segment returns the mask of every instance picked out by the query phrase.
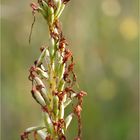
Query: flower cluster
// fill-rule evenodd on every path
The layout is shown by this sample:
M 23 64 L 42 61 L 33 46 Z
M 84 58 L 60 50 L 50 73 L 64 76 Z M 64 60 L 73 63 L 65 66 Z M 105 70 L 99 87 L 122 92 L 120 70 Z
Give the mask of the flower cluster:
M 66 5 L 69 0 L 38 0 L 38 4 L 32 3 L 31 5 L 34 15 L 37 11 L 42 15 L 47 22 L 49 30 L 50 39 L 49 40 L 49 44 L 44 46 L 40 48 L 41 53 L 40 57 L 35 61 L 33 66 L 31 66 L 30 70 L 29 79 L 32 83 L 32 88 L 31 92 L 32 96 L 35 100 L 41 107 L 42 113 L 43 113 L 44 125 L 39 126 L 31 127 L 25 130 L 25 131 L 21 136 L 21 140 L 29 139 L 29 133 L 33 133 L 34 139 L 37 140 L 39 135 L 43 140 L 66 140 L 66 136 L 65 134 L 68 127 L 73 117 L 73 116 L 77 116 L 78 122 L 78 134 L 75 140 L 81 140 L 81 116 L 83 96 L 87 93 L 83 91 L 75 91 L 77 83 L 76 79 L 77 79 L 76 75 L 74 72 L 74 65 L 75 65 L 72 52 L 67 48 L 68 44 L 62 32 L 61 24 L 59 18 Z M 77 100 L 76 105 L 73 105 L 73 109 L 71 113 L 65 118 L 65 109 L 73 100 Z

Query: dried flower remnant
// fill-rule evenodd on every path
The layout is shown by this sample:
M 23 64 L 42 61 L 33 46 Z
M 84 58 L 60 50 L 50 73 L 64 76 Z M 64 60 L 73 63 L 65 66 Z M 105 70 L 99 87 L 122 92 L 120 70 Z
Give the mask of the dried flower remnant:
M 31 4 L 32 12 L 34 17 L 34 21 L 31 28 L 32 33 L 32 28 L 35 21 L 35 13 L 37 12 L 41 14 L 47 22 L 49 30 L 50 39 L 49 40 L 49 45 L 45 45 L 40 48 L 41 54 L 38 59 L 34 63 L 29 70 L 29 79 L 32 83 L 32 87 L 31 92 L 32 96 L 35 100 L 41 107 L 42 112 L 43 116 L 43 126 L 39 126 L 31 127 L 25 130 L 25 131 L 21 136 L 21 140 L 29 140 L 30 135 L 28 135 L 32 133 L 35 140 L 39 137 L 44 140 L 66 140 L 66 132 L 74 116 L 77 116 L 78 124 L 78 133 L 75 140 L 81 140 L 81 114 L 82 108 L 83 98 L 86 94 L 86 92 L 82 91 L 76 91 L 76 88 L 79 90 L 77 87 L 77 77 L 74 71 L 74 67 L 75 63 L 74 61 L 72 52 L 65 46 L 68 46 L 68 43 L 66 39 L 63 34 L 61 24 L 59 18 L 69 0 L 38 0 L 37 4 L 33 3 Z M 73 105 L 73 108 L 70 114 L 66 118 L 65 113 L 66 107 L 71 104 L 73 100 L 77 100 L 76 105 Z M 30 38 L 31 40 L 31 33 Z

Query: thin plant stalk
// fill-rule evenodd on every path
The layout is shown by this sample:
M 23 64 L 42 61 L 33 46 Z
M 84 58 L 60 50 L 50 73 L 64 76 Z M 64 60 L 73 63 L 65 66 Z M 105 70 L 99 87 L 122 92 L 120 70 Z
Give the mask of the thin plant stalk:
M 49 41 L 48 45 L 45 45 L 40 49 L 41 53 L 38 59 L 34 63 L 34 64 L 30 69 L 29 79 L 32 83 L 32 88 L 31 92 L 32 96 L 35 100 L 41 107 L 42 114 L 43 120 L 43 125 L 36 126 L 26 129 L 24 133 L 21 134 L 21 140 L 29 140 L 30 136 L 29 134 L 33 133 L 33 136 L 35 140 L 39 137 L 44 140 L 66 140 L 66 132 L 74 116 L 77 116 L 78 122 L 78 133 L 75 140 L 81 140 L 81 116 L 83 97 L 87 93 L 83 91 L 76 91 L 77 83 L 77 77 L 74 71 L 74 67 L 75 63 L 74 61 L 72 52 L 67 48 L 68 44 L 65 37 L 64 37 L 59 19 L 65 7 L 69 0 L 38 0 L 38 3 L 31 3 L 32 10 L 34 17 L 35 22 L 35 14 L 37 13 L 41 14 L 46 21 L 49 31 Z M 71 104 L 73 100 L 77 100 L 76 104 L 72 106 L 72 110 L 67 117 L 65 113 L 65 109 Z M 33 23 L 32 26 L 33 28 Z

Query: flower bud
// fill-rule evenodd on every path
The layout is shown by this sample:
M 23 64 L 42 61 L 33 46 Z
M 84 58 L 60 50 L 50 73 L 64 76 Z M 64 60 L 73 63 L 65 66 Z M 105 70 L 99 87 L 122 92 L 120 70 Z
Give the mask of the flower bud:
M 59 118 L 62 119 L 64 118 L 64 106 L 63 101 L 60 106 Z
M 65 129 L 67 129 L 69 125 L 72 120 L 73 116 L 73 113 L 72 113 L 66 117 L 65 122 Z
M 38 130 L 37 132 L 40 137 L 44 140 L 46 139 L 47 135 L 47 133 L 41 130 Z
M 38 9 L 38 10 L 43 16 L 47 21 L 48 14 L 44 11 L 45 10 L 40 7 Z
M 41 64 L 40 67 L 44 72 L 46 70 L 44 66 Z
M 62 3 L 60 8 L 58 12 L 56 13 L 55 18 L 58 19 L 62 13 L 65 7 L 65 5 L 66 4 Z
M 64 103 L 64 108 L 66 108 L 72 101 L 69 97 Z
M 55 18 L 57 14 L 58 15 L 59 12 L 61 7 L 62 1 L 60 0 L 55 0 L 56 5 L 57 3 L 57 8 L 55 12 Z
M 42 1 L 42 6 L 43 4 L 42 9 L 43 7 L 44 11 L 46 11 L 47 14 L 47 12 L 49 7 L 47 3 L 43 0 Z
M 53 38 L 50 38 L 49 43 L 51 47 L 50 46 L 49 51 L 51 58 L 52 58 L 54 54 L 54 48 L 55 42 Z
M 47 112 L 42 113 L 44 114 L 44 121 L 47 128 L 47 131 L 52 134 L 54 133 L 53 125 L 51 120 Z
M 44 78 L 48 78 L 48 76 L 47 72 L 44 71 L 38 67 L 36 69 L 37 73 L 41 75 L 43 79 Z
M 42 52 L 40 56 L 37 61 L 37 64 L 35 65 L 39 66 L 47 55 L 47 48 L 45 48 Z
M 54 11 L 53 7 L 48 7 L 48 22 L 51 26 L 53 24 L 54 20 Z
M 76 93 L 72 93 L 70 96 L 70 98 L 73 98 L 77 96 L 77 94 Z
M 62 78 L 60 82 L 59 81 L 58 91 L 62 91 L 64 88 L 64 84 L 65 82 Z
M 62 1 L 60 0 L 53 0 L 56 5 L 59 1 Z
M 65 64 L 63 64 L 62 66 L 61 64 L 60 71 L 60 77 L 58 78 L 62 79 L 65 71 Z
M 65 108 L 72 102 L 72 98 L 76 97 L 77 94 L 76 93 L 72 93 L 69 99 L 68 97 L 64 103 L 64 108 Z
M 46 127 L 40 126 L 34 126 L 36 127 L 31 127 L 26 129 L 25 132 L 30 133 L 34 131 L 41 130 L 39 129 L 44 129 Z
M 59 109 L 58 108 L 59 104 L 59 100 L 58 96 L 53 96 L 53 111 L 55 116 L 57 117 L 58 115 Z

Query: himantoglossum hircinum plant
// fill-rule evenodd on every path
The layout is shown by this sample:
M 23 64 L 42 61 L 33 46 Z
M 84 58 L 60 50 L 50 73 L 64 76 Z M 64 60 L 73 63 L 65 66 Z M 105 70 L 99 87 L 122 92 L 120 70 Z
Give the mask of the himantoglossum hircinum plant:
M 72 52 L 67 48 L 68 44 L 63 34 L 60 23 L 59 18 L 63 11 L 66 5 L 69 0 L 38 0 L 38 3 L 31 3 L 32 8 L 34 17 L 36 12 L 40 13 L 46 21 L 49 29 L 49 44 L 41 48 L 41 54 L 37 60 L 35 61 L 33 66 L 31 66 L 30 71 L 29 79 L 32 83 L 32 88 L 31 93 L 36 102 L 41 106 L 41 110 L 43 115 L 43 125 L 36 126 L 28 128 L 21 136 L 21 140 L 29 140 L 30 136 L 29 134 L 33 133 L 34 140 L 36 140 L 40 137 L 44 140 L 66 140 L 66 136 L 65 134 L 69 125 L 74 116 L 76 116 L 78 121 L 78 133 L 75 140 L 81 140 L 81 116 L 83 96 L 87 93 L 83 91 L 75 91 L 77 86 L 76 78 L 76 74 L 75 74 L 73 69 L 75 64 L 73 58 Z M 66 116 L 65 111 L 66 107 L 71 104 L 73 100 L 77 100 L 76 105 L 72 104 L 72 110 L 70 114 Z

